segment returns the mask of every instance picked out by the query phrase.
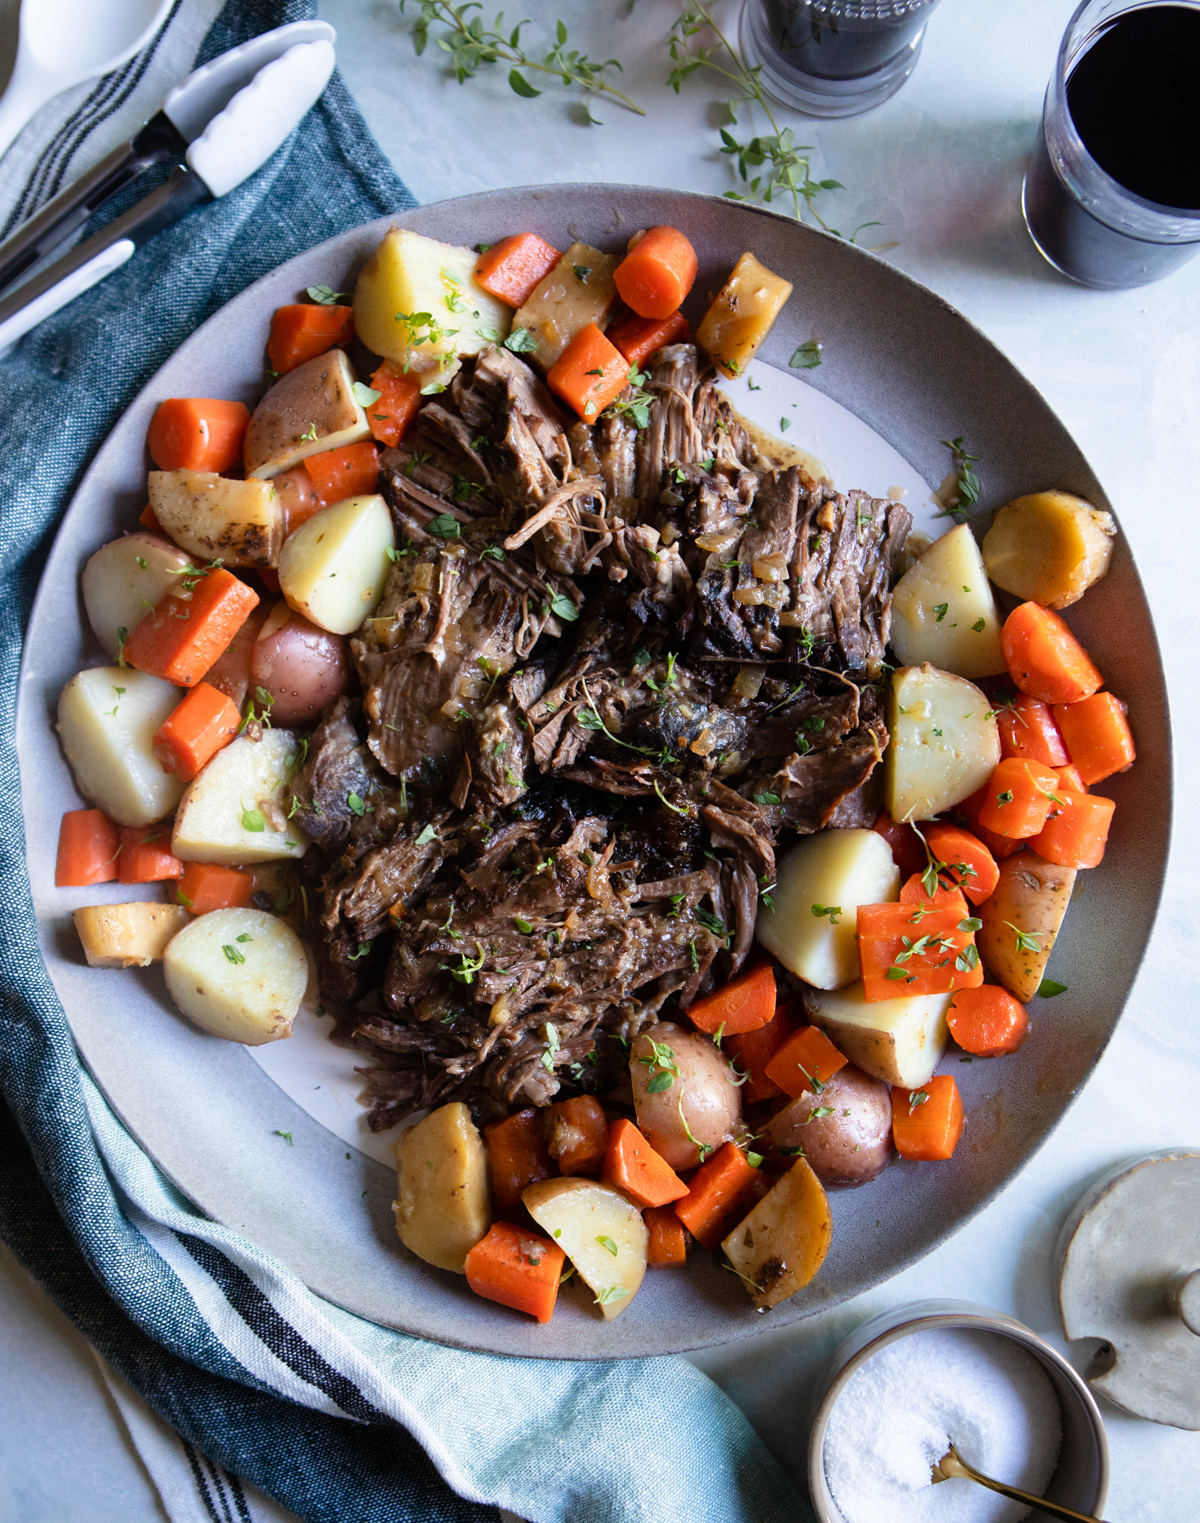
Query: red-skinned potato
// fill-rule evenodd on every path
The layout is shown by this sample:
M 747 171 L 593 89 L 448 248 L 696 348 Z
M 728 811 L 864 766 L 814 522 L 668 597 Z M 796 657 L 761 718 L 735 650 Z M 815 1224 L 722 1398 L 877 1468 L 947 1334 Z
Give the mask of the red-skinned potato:
M 700 1160 L 699 1143 L 712 1150 L 733 1137 L 741 1115 L 740 1088 L 732 1067 L 709 1037 L 688 1032 L 673 1023 L 661 1022 L 634 1040 L 631 1050 L 630 1072 L 637 1124 L 650 1145 L 677 1171 L 696 1167 Z
M 889 1086 L 848 1064 L 824 1084 L 818 1095 L 807 1091 L 781 1108 L 760 1135 L 764 1144 L 776 1149 L 800 1148 L 818 1178 L 826 1185 L 862 1185 L 874 1179 L 891 1160 L 891 1103 Z
M 345 638 L 322 630 L 281 602 L 266 619 L 252 649 L 250 673 L 252 684 L 270 693 L 274 701 L 271 713 L 272 721 L 283 726 L 307 722 L 317 717 L 347 686 L 349 678 Z
M 302 464 L 274 478 L 272 484 L 281 499 L 284 515 L 284 530 L 285 538 L 324 506 L 305 467 Z

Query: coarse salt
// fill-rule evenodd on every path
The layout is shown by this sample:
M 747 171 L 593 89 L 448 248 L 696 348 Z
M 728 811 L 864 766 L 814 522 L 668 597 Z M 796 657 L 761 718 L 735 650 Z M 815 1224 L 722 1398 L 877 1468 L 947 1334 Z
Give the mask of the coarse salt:
M 931 1470 L 953 1441 L 963 1459 L 985 1474 L 1037 1495 L 1043 1494 L 1055 1469 L 1061 1444 L 1061 1409 L 1053 1387 L 1039 1360 L 1013 1340 L 999 1334 L 959 1330 L 927 1330 L 896 1340 L 870 1359 L 850 1381 L 829 1418 L 823 1452 L 826 1480 L 846 1523 L 1015 1523 L 1029 1515 L 1029 1509 L 962 1478 L 931 1484 Z

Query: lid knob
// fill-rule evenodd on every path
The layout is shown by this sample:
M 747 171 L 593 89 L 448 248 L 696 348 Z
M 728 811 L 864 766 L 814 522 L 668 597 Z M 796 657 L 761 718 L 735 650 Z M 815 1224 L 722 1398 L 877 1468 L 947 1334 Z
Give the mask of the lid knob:
M 1186 1327 L 1195 1335 L 1200 1336 L 1200 1268 L 1180 1276 L 1172 1288 L 1171 1298 L 1175 1308 Z

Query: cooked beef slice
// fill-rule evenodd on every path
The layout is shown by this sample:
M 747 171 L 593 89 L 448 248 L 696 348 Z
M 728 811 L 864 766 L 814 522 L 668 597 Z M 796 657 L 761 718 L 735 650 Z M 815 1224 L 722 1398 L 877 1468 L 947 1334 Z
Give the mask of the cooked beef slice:
M 904 542 L 912 525 L 911 513 L 903 505 L 855 491 L 844 495 L 821 489 L 812 494 L 797 526 L 791 585 L 794 596 L 789 608 L 811 649 L 807 657 L 815 664 L 878 676 L 890 632 L 891 588 L 899 573 Z
M 360 740 L 351 718 L 358 704 L 343 695 L 330 706 L 308 743 L 305 763 L 290 784 L 290 793 L 304 833 L 314 844 L 331 853 L 346 846 L 355 817 L 361 815 L 375 779 L 371 754 Z M 360 802 L 357 811 L 348 801 L 353 797 Z
M 383 767 L 395 777 L 450 786 L 458 775 L 471 730 L 499 675 L 510 670 L 544 630 L 563 627 L 552 616 L 556 598 L 573 612 L 575 604 L 559 584 L 548 590 L 523 585 L 507 562 L 498 562 L 463 541 L 444 542 L 427 539 L 409 546 L 392 568 L 379 609 L 350 644 L 363 690 L 363 708 L 370 722 L 368 746 Z

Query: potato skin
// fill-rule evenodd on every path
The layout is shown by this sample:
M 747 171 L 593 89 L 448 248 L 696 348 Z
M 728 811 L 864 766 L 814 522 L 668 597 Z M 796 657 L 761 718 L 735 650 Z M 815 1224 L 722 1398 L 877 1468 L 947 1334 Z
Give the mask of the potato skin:
M 251 649 L 250 682 L 271 694 L 274 700 L 271 714 L 273 722 L 287 726 L 301 724 L 315 719 L 348 686 L 349 672 L 344 637 L 327 632 L 293 611 L 287 620 L 264 638 L 258 638 Z
M 1034 852 L 1026 849 L 1001 861 L 999 882 L 992 896 L 976 911 L 984 924 L 976 934 L 976 943 L 982 963 L 1017 1000 L 1027 1004 L 1037 992 L 1069 902 L 1077 870 L 1048 863 Z M 1038 951 L 1019 949 L 1016 931 L 1037 937 Z
M 1070 493 L 1054 490 L 1028 494 L 1000 507 L 983 542 L 983 557 L 990 579 L 1004 591 L 1054 609 L 1063 609 L 1078 601 L 1089 587 L 1107 574 L 1117 528 L 1111 514 Z
M 465 1274 L 466 1255 L 490 1228 L 493 1220 L 483 1142 L 464 1103 L 453 1102 L 431 1112 L 420 1122 L 404 1131 L 396 1143 L 398 1198 L 393 1207 L 398 1238 L 411 1251 L 426 1262 L 450 1272 Z
M 759 1136 L 774 1149 L 800 1147 L 818 1179 L 825 1185 L 858 1186 L 872 1181 L 891 1160 L 891 1103 L 889 1086 L 848 1064 L 827 1082 L 819 1095 L 808 1093 L 790 1101 L 776 1114 Z M 830 1115 L 808 1120 L 811 1110 L 833 1108 Z
M 651 1146 L 676 1170 L 695 1168 L 700 1160 L 697 1142 L 714 1149 L 732 1138 L 741 1114 L 740 1088 L 730 1065 L 711 1040 L 669 1022 L 660 1022 L 634 1040 L 631 1051 L 630 1070 L 637 1124 Z M 669 1087 L 655 1093 L 647 1088 L 664 1070 L 643 1060 L 652 1060 L 651 1041 L 670 1047 L 679 1072 Z M 687 1137 L 689 1128 L 696 1143 Z
M 370 427 L 366 415 L 353 395 L 354 374 L 343 351 L 333 350 L 309 360 L 283 375 L 264 396 L 253 413 L 244 441 L 244 461 L 247 478 L 268 479 L 295 467 L 310 455 L 370 439 Z

